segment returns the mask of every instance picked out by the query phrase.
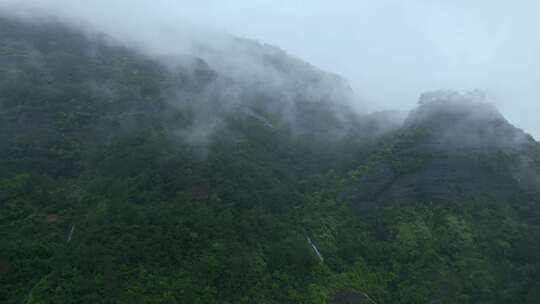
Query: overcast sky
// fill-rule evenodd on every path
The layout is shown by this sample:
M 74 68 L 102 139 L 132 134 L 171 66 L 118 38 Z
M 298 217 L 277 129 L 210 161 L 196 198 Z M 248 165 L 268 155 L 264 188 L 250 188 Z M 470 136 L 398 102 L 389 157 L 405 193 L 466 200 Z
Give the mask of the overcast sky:
M 326 70 L 342 75 L 349 80 L 353 88 L 366 102 L 369 108 L 375 110 L 391 108 L 405 110 L 413 108 L 421 91 L 451 88 L 461 90 L 481 89 L 487 91 L 493 101 L 511 122 L 540 138 L 540 36 L 537 31 L 540 27 L 540 1 L 517 0 L 513 1 L 501 0 L 332 0 L 194 0 L 190 1 L 166 0 L 0 0 L 0 3 L 29 3 L 41 9 L 88 20 L 97 27 L 135 33 L 150 29 L 183 27 L 186 23 L 209 27 L 276 45 L 290 53 Z

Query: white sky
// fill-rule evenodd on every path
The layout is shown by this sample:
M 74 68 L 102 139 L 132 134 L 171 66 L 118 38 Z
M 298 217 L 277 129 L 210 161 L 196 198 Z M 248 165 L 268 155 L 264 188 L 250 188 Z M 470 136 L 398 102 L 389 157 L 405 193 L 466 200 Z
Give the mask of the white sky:
M 422 91 L 438 89 L 455 89 L 462 90 L 481 89 L 488 92 L 493 101 L 511 122 L 540 138 L 540 34 L 540 1 L 516 0 L 346 0 L 191 0 L 0 0 L 0 3 L 29 3 L 39 9 L 85 19 L 102 29 L 135 32 L 162 27 L 181 27 L 187 23 L 209 27 L 276 45 L 290 53 L 326 70 L 339 74 L 348 79 L 355 90 L 368 103 L 368 107 L 374 110 L 390 108 L 405 110 L 414 107 L 418 96 Z

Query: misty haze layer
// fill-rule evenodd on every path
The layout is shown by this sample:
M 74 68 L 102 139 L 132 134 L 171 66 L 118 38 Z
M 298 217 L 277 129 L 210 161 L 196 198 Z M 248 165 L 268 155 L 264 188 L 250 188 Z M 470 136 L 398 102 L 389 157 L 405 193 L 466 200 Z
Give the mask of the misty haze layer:
M 145 1 L 92 1 L 91 5 L 83 2 L 56 0 L 35 0 L 29 1 L 3 0 L 3 10 L 11 10 L 18 5 L 27 11 L 29 6 L 35 10 L 86 22 L 112 35 L 169 51 L 186 46 L 186 36 L 201 36 L 185 28 L 206 27 L 275 44 L 325 69 L 342 75 L 349 79 L 355 91 L 367 101 L 365 107 L 377 110 L 389 108 L 407 110 L 414 108 L 420 92 L 441 89 L 455 89 L 463 91 L 478 89 L 484 91 L 510 121 L 537 136 L 540 132 L 536 116 L 540 111 L 536 84 L 540 81 L 538 52 L 540 41 L 531 31 L 539 26 L 534 12 L 540 9 L 536 1 L 521 1 L 517 4 L 500 1 L 458 1 L 446 2 L 417 0 L 404 3 L 396 0 L 372 1 L 342 1 L 338 4 L 324 1 L 207 1 L 198 2 L 162 0 L 149 3 Z M 178 37 L 178 32 L 183 32 L 183 38 Z

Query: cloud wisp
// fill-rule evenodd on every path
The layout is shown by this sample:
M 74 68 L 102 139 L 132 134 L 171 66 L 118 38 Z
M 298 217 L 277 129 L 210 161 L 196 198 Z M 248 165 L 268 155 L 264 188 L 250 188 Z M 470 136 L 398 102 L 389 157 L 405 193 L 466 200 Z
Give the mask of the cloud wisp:
M 337 3 L 319 0 L 309 1 L 271 1 L 267 0 L 245 1 L 183 1 L 161 0 L 153 1 L 95 0 L 91 2 L 59 0 L 2 0 L 0 4 L 2 10 L 17 8 L 22 14 L 31 11 L 62 16 L 77 22 L 90 24 L 97 29 L 131 42 L 153 47 L 154 51 L 173 53 L 192 50 L 193 46 L 178 42 L 179 37 L 190 37 L 189 42 L 222 31 L 275 45 L 323 69 L 343 76 L 348 79 L 354 89 L 372 110 L 393 109 L 407 110 L 414 107 L 421 92 L 442 89 L 454 89 L 464 91 L 479 89 L 486 92 L 489 98 L 511 122 L 531 133 L 538 138 L 540 134 L 540 125 L 536 116 L 540 111 L 540 101 L 536 85 L 540 80 L 540 40 L 534 32 L 540 24 L 534 13 L 540 9 L 539 2 L 526 0 L 515 3 L 504 1 L 437 1 L 415 0 L 406 2 L 394 0 L 370 1 L 341 1 Z M 210 40 L 219 41 L 220 34 Z

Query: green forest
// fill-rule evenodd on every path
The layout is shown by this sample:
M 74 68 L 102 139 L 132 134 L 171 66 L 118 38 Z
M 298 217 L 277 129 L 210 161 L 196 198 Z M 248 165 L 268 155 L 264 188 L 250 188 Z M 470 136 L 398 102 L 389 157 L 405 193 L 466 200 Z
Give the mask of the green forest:
M 458 103 L 466 106 L 464 112 L 448 112 L 442 104 L 453 103 L 446 94 L 432 102 L 422 103 L 402 127 L 382 131 L 376 117 L 358 114 L 343 118 L 328 99 L 310 101 L 307 95 L 295 98 L 296 116 L 292 122 L 269 108 L 269 104 L 284 108 L 279 96 L 251 93 L 248 86 L 240 106 L 223 106 L 223 98 L 197 96 L 210 84 L 224 78 L 199 58 L 176 70 L 138 51 L 87 35 L 58 23 L 30 24 L 3 17 L 0 21 L 0 303 L 452 303 L 539 303 L 540 291 L 540 144 L 499 117 L 471 122 L 465 118 L 473 102 L 463 95 Z M 442 132 L 461 132 L 456 125 L 462 121 L 470 136 L 478 133 L 486 142 L 441 139 Z M 194 136 L 208 112 L 215 127 L 204 135 Z M 324 77 L 304 66 L 311 82 Z M 273 64 L 287 66 L 291 58 L 271 58 Z

